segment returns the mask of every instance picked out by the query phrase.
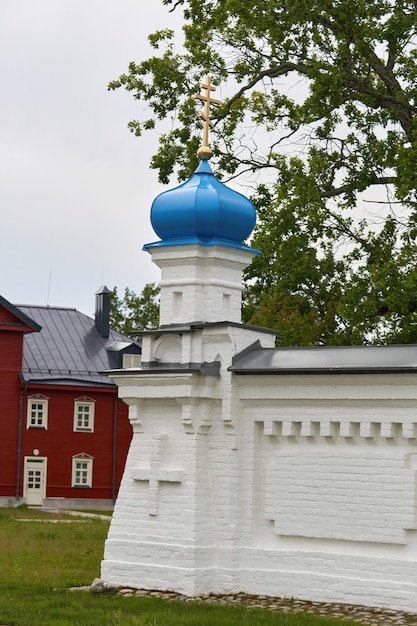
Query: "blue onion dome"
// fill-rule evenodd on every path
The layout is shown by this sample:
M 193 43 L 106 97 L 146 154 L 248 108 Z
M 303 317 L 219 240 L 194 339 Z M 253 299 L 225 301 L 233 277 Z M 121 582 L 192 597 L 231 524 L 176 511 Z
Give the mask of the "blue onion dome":
M 170 245 L 190 243 L 199 243 L 205 245 L 211 245 L 218 243 L 235 247 L 244 247 L 240 243 L 249 237 L 256 223 L 256 213 L 255 208 L 251 201 L 243 195 L 229 188 L 218 180 L 213 173 L 207 159 L 203 157 L 194 173 L 189 180 L 175 188 L 162 193 L 155 198 L 151 210 L 151 224 L 162 241 L 154 244 L 148 244 L 145 248 L 157 245 Z

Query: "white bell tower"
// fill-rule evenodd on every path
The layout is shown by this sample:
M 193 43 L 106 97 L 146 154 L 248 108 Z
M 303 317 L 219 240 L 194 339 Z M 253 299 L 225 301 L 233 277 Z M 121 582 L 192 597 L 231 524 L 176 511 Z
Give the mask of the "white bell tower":
M 119 395 L 130 407 L 129 415 L 133 428 L 133 437 L 105 548 L 101 577 L 108 583 L 147 589 L 172 589 L 188 595 L 231 589 L 229 569 L 235 557 L 239 512 L 237 438 L 236 433 L 237 405 L 232 393 L 232 374 L 228 369 L 234 355 L 258 340 L 266 347 L 274 347 L 275 332 L 243 325 L 241 319 L 242 271 L 259 252 L 241 243 L 252 233 L 256 219 L 255 208 L 247 198 L 221 183 L 214 175 L 208 162 L 212 152 L 207 144 L 212 85 L 208 79 L 202 86 L 208 93 L 198 98 L 205 102 L 203 146 L 199 150 L 200 164 L 191 178 L 181 185 L 161 194 L 153 201 L 150 220 L 160 240 L 143 246 L 161 272 L 160 328 L 143 335 L 142 368 L 110 372 L 119 389 Z M 224 561 L 221 575 L 216 574 L 216 562 Z

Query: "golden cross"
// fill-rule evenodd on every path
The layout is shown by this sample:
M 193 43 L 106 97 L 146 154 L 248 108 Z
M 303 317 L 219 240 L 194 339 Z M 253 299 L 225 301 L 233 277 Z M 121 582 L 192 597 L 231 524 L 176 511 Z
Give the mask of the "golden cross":
M 201 88 L 206 90 L 206 95 L 194 94 L 194 98 L 195 98 L 204 102 L 204 111 L 199 113 L 199 117 L 204 121 L 203 130 L 203 138 L 202 145 L 196 154 L 201 158 L 210 158 L 212 155 L 212 150 L 209 148 L 208 143 L 209 128 L 213 128 L 214 126 L 210 119 L 210 105 L 213 104 L 219 105 L 222 101 L 212 98 L 211 97 L 211 91 L 215 91 L 216 87 L 211 85 L 211 77 L 207 76 L 206 81 L 200 84 Z

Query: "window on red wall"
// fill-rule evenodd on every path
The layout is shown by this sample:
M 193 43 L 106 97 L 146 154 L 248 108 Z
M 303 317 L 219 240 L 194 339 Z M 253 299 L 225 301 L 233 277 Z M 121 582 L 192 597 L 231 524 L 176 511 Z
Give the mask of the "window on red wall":
M 94 432 L 94 425 L 95 403 L 93 399 L 86 397 L 75 399 L 74 404 L 74 431 L 89 432 Z
M 93 464 L 93 458 L 88 455 L 84 454 L 73 456 L 72 461 L 72 487 L 92 488 Z
M 48 398 L 40 394 L 36 394 L 28 397 L 27 412 L 27 428 L 40 428 L 47 429 L 48 425 Z

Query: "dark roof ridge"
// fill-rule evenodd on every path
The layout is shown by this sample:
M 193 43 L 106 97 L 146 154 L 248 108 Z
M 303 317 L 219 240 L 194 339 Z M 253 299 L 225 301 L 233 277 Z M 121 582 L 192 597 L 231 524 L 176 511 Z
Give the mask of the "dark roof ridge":
M 7 299 L 0 295 L 0 305 L 1 305 L 16 317 L 24 324 L 26 325 L 34 331 L 37 332 L 41 331 L 42 326 L 26 314 L 20 309 L 18 305 L 15 305 L 9 302 Z
M 65 306 L 51 305 L 28 304 L 24 304 L 20 303 L 22 304 L 18 304 L 14 305 L 18 308 L 21 307 L 31 308 L 42 309 L 66 310 L 75 311 L 81 312 L 74 307 Z
M 364 345 L 348 346 L 323 346 L 263 348 L 259 343 L 255 343 L 234 356 L 228 370 L 240 374 L 300 374 L 331 373 L 335 374 L 360 373 L 417 372 L 417 344 Z

